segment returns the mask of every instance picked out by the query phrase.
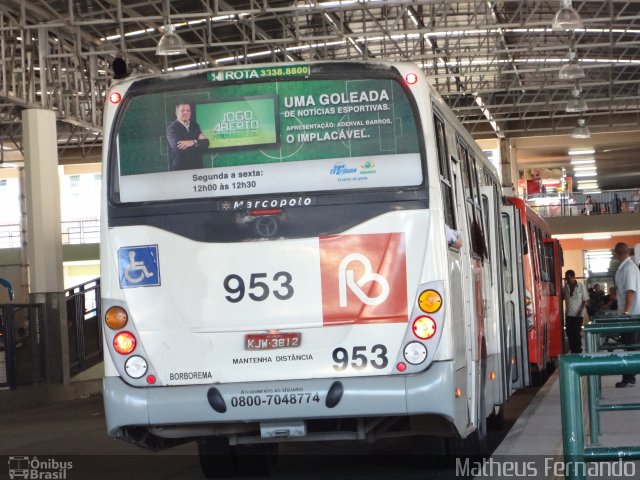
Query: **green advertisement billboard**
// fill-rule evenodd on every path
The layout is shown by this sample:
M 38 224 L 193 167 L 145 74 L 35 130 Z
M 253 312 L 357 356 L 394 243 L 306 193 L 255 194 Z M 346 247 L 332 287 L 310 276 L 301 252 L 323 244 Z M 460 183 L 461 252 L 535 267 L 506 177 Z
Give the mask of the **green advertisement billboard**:
M 405 91 L 397 81 L 389 78 L 323 79 L 292 77 L 269 81 L 220 84 L 214 80 L 207 87 L 136 95 L 126 103 L 117 134 L 119 170 L 122 198 L 130 200 L 147 200 L 193 196 L 211 196 L 280 191 L 302 191 L 289 178 L 306 176 L 315 171 L 314 183 L 305 184 L 306 191 L 339 188 L 363 188 L 388 185 L 418 185 L 422 180 L 419 134 L 414 113 Z M 213 186 L 193 185 L 182 187 L 182 193 L 174 193 L 179 172 L 171 165 L 176 155 L 191 155 L 186 171 L 194 172 L 185 182 L 203 183 L 206 178 L 224 179 L 243 175 L 238 169 L 254 167 L 251 174 L 259 179 L 250 184 L 250 191 L 240 191 L 248 186 L 243 183 Z M 147 183 L 165 181 L 161 173 L 172 175 L 172 180 L 166 178 L 168 193 L 156 193 L 147 188 Z M 174 125 L 183 120 L 185 130 L 180 134 Z M 189 119 L 178 118 L 186 108 Z M 179 110 L 177 106 L 186 103 L 190 106 Z

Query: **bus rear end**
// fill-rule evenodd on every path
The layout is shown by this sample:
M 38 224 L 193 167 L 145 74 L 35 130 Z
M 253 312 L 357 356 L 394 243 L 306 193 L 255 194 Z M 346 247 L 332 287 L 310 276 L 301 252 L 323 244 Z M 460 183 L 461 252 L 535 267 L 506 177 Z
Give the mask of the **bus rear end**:
M 296 64 L 225 70 L 128 81 L 112 87 L 106 121 L 103 220 L 101 256 L 105 351 L 105 406 L 109 435 L 158 449 L 188 439 L 223 439 L 223 445 L 242 445 L 288 438 L 362 439 L 377 431 L 379 417 L 433 416 L 432 428 L 452 432 L 467 425 L 455 412 L 468 410 L 465 404 L 455 405 L 451 334 L 447 331 L 446 246 L 442 228 L 436 230 L 430 205 L 423 125 L 420 120 L 427 101 L 426 79 L 411 67 L 358 64 Z M 206 143 L 198 168 L 173 171 L 167 125 L 175 121 L 179 105 L 187 103 L 203 137 L 192 145 Z

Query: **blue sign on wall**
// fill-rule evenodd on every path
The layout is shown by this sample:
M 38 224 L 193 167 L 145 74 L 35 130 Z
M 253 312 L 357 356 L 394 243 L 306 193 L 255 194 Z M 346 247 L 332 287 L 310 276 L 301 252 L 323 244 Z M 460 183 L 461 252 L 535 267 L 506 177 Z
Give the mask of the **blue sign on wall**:
M 157 245 L 143 245 L 145 246 L 123 247 L 118 250 L 119 274 L 120 288 L 129 288 L 147 286 L 160 286 L 160 277 L 158 247 Z

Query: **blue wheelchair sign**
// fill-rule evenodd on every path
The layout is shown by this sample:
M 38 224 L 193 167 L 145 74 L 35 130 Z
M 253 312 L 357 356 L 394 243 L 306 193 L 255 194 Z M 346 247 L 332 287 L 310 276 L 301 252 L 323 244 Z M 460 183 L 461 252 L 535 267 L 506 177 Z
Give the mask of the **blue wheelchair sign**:
M 158 245 L 143 245 L 145 246 L 123 247 L 118 250 L 119 274 L 119 282 L 121 288 L 128 288 L 148 286 L 160 286 L 160 281 Z

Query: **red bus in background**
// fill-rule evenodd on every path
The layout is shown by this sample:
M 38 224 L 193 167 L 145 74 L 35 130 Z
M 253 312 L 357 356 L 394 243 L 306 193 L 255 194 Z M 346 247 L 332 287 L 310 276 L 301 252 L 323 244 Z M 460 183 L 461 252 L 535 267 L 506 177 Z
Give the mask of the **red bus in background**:
M 528 335 L 529 363 L 534 382 L 543 382 L 546 376 L 555 366 L 558 357 L 563 351 L 564 340 L 561 290 L 563 257 L 559 240 L 551 238 L 549 225 L 521 199 L 507 196 L 507 202 L 516 207 L 520 214 L 523 243 L 523 278 L 525 297 L 525 312 Z

